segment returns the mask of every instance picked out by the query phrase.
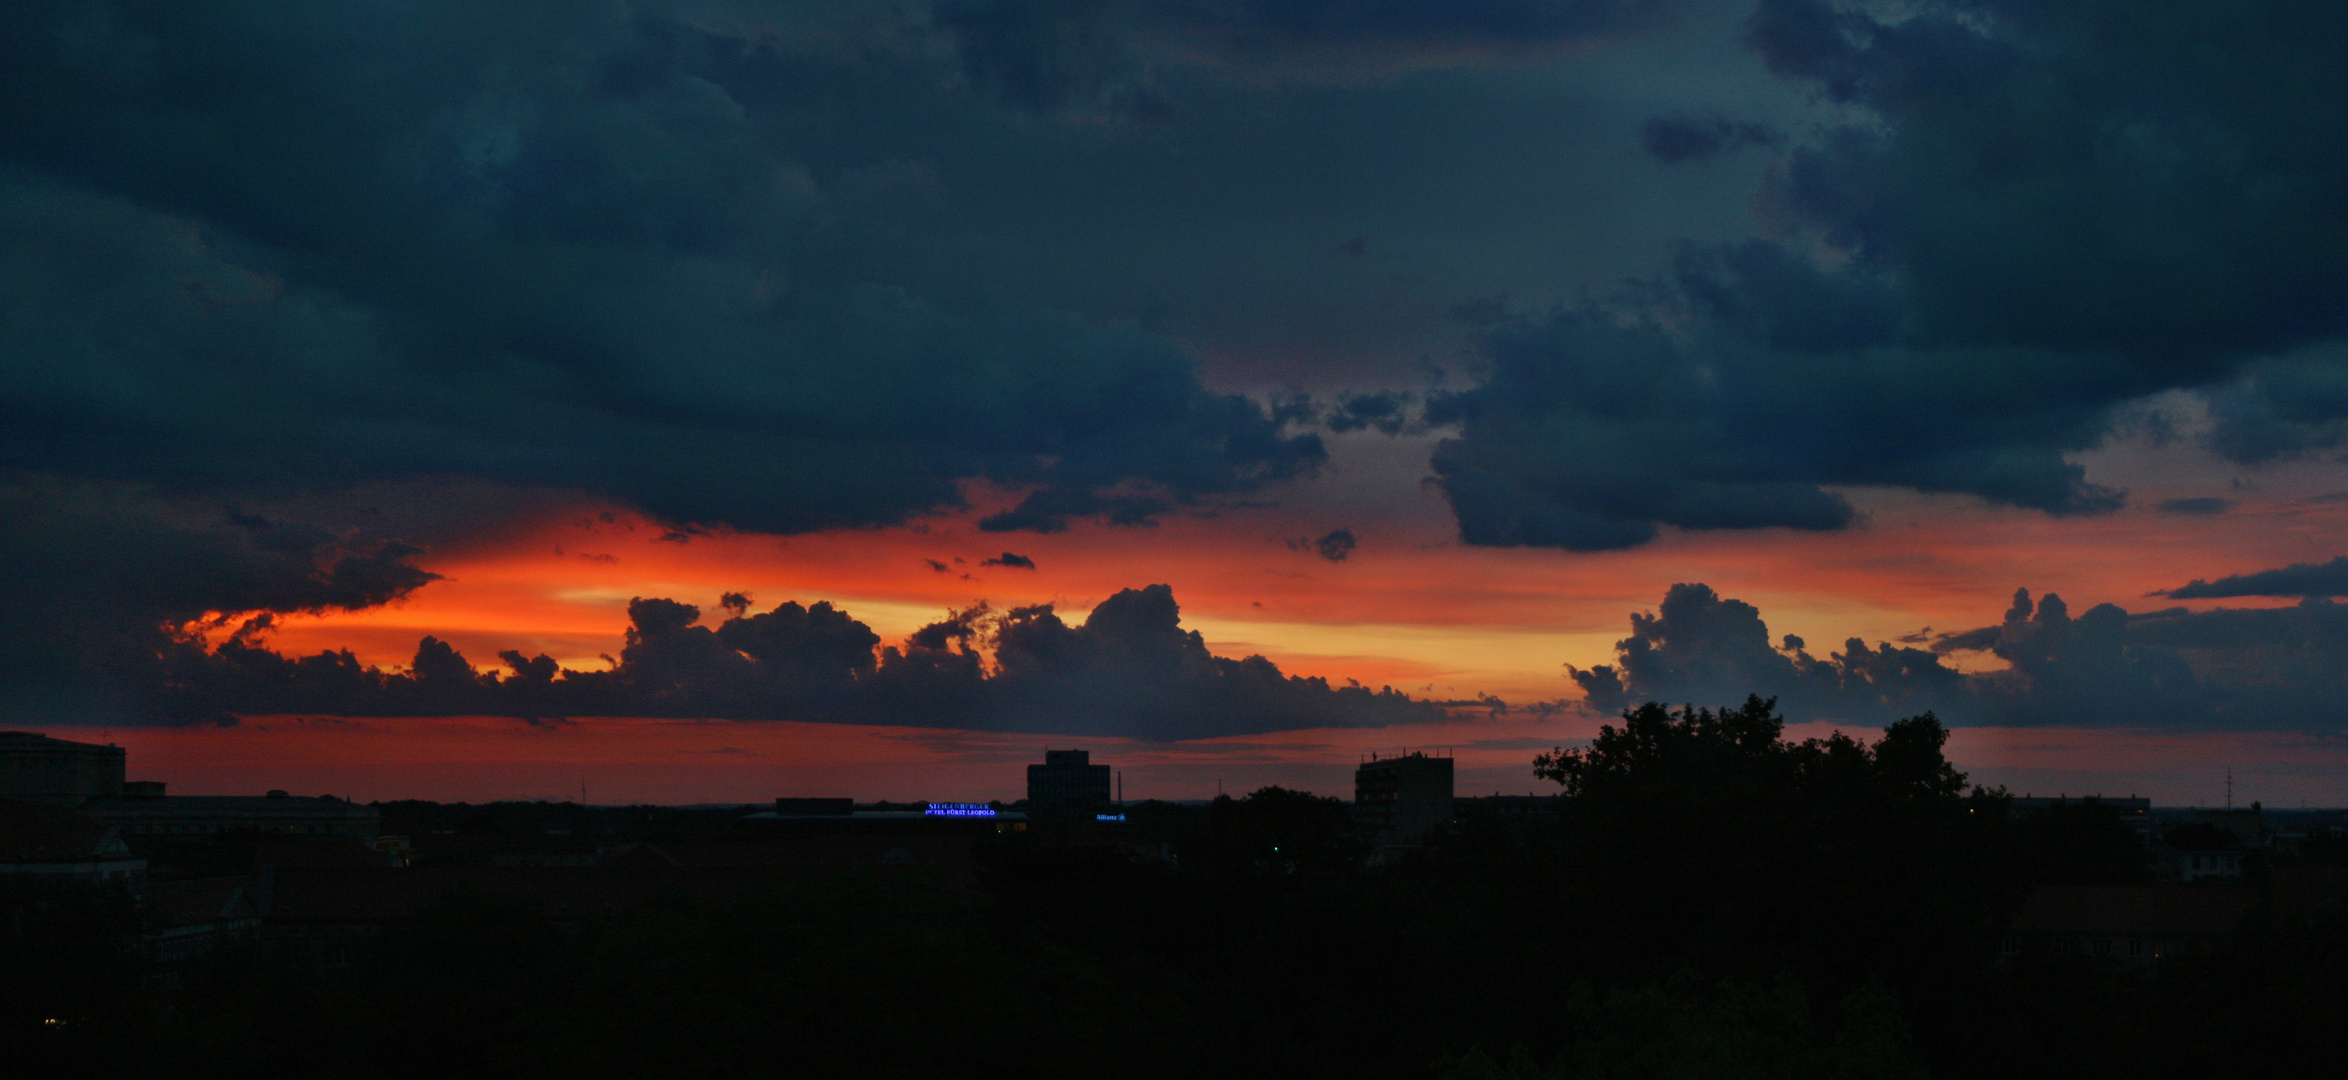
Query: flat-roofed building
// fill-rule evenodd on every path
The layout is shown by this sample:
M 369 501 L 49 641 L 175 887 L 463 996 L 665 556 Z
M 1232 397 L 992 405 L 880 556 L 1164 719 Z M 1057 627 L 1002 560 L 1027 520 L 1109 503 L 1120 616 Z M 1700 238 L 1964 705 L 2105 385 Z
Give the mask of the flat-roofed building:
M 124 794 L 127 756 L 123 748 L 63 740 L 32 732 L 0 731 L 0 797 L 72 807 L 93 799 L 114 798 Z
M 2035 952 L 2090 956 L 2126 966 L 2144 966 L 2185 952 L 2218 948 L 2233 934 L 2241 919 L 2261 903 L 2258 891 L 2249 887 L 2216 885 L 2194 887 L 2156 886 L 2046 886 L 2034 891 L 2016 915 L 2000 952 L 2007 958 Z
M 1453 759 L 1414 752 L 1403 756 L 1371 759 L 1357 766 L 1354 817 L 1359 838 L 1376 849 L 1416 845 L 1437 825 L 1452 820 L 1454 810 Z
M 1091 764 L 1087 750 L 1046 750 L 1044 763 L 1027 765 L 1027 794 L 1031 809 L 1036 811 L 1067 810 L 1096 811 L 1106 809 L 1112 802 L 1112 768 L 1105 764 Z
M 374 839 L 381 830 L 378 810 L 330 796 L 299 797 L 275 790 L 264 796 L 166 796 L 164 783 L 155 781 L 126 782 L 126 752 L 122 747 L 74 742 L 31 732 L 0 732 L 0 798 L 75 808 L 124 837 L 189 837 L 253 833 Z
M 83 804 L 82 812 L 118 828 L 124 837 L 192 838 L 228 834 L 276 834 L 313 837 L 345 837 L 371 841 L 380 833 L 381 815 L 376 808 L 328 796 L 298 797 L 279 791 L 263 796 L 191 796 L 112 799 Z

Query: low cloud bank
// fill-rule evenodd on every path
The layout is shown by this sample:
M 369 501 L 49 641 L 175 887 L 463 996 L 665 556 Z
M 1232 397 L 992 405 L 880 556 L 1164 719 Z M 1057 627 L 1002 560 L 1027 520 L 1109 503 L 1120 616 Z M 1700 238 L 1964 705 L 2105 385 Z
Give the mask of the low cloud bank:
M 1309 728 L 1439 722 L 1453 719 L 1444 706 L 1392 691 L 1286 675 L 1262 655 L 1235 659 L 1212 655 L 1197 632 L 1184 630 L 1169 586 L 1119 591 L 1073 626 L 1046 604 L 995 612 L 982 605 L 954 613 L 887 647 L 870 628 L 828 603 L 788 603 L 752 615 L 745 604 L 717 625 L 703 625 L 699 607 L 667 599 L 640 598 L 630 602 L 631 627 L 613 670 L 567 671 L 550 657 L 501 652 L 505 670 L 482 671 L 445 641 L 424 637 L 408 673 L 364 667 L 346 650 L 289 658 L 258 642 L 270 617 L 259 616 L 212 649 L 191 638 L 172 643 L 162 714 L 173 722 L 233 723 L 235 714 L 322 712 L 340 715 L 508 715 L 539 720 L 578 716 L 641 716 L 751 720 L 796 720 L 1176 740 Z
M 1631 636 L 1616 642 L 1617 663 L 1568 671 L 1586 693 L 1585 707 L 1606 714 L 1645 700 L 1710 704 L 1738 701 L 1748 692 L 1778 697 L 1788 718 L 1874 724 L 1929 709 L 1958 724 L 2107 726 L 2348 732 L 2348 608 L 2316 597 L 2282 609 L 2130 612 L 2107 602 L 2074 616 L 2059 595 L 2035 599 L 2022 588 L 1999 624 L 1934 636 L 1927 647 L 1847 639 L 1842 650 L 1815 656 L 1802 638 L 1789 634 L 1773 642 L 1758 609 L 1698 583 L 1673 585 L 1656 612 L 1631 615 Z M 2004 670 L 1969 673 L 1948 666 L 1950 655 L 1986 652 L 2007 665 Z
M 2275 597 L 2333 597 L 2348 594 L 2348 556 L 2340 556 L 2322 564 L 2295 564 L 2285 567 L 2222 577 L 2213 582 L 2196 578 L 2185 585 L 2156 594 L 2175 599 L 2210 599 L 2260 596 Z

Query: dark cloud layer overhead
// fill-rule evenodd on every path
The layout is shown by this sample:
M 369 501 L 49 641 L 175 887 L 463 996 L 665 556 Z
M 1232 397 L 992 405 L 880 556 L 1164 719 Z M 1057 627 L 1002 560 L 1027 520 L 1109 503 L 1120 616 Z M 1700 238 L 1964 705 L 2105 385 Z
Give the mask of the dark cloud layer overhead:
M 290 13 L 276 5 L 11 4 L 0 57 L 0 262 L 9 288 L 6 459 L 13 467 L 221 488 L 327 486 L 443 473 L 599 491 L 669 519 L 778 531 L 888 522 L 957 502 L 956 480 L 977 475 L 1084 496 L 1106 485 L 1135 484 L 1170 504 L 1297 474 L 1323 457 L 1314 436 L 1285 433 L 1262 406 L 1205 390 L 1183 352 L 1143 332 L 1047 311 L 950 312 L 853 265 L 872 220 L 853 175 L 818 178 L 772 103 L 775 83 L 822 76 L 821 66 L 701 30 L 666 5 L 580 9 L 558 18 L 466 5 L 357 4 Z
M 2312 598 L 2291 609 L 2192 611 L 2178 609 L 2135 614 L 2102 603 L 2074 617 L 2061 597 L 2019 590 L 2000 624 L 1939 636 L 1928 650 L 1849 638 L 1841 651 L 1817 658 L 1796 635 L 1773 642 L 1758 609 L 1697 583 L 1672 586 L 1656 612 L 1631 614 L 1631 636 L 1616 643 L 1617 664 L 1569 670 L 1591 709 L 1606 714 L 1649 699 L 1673 703 L 1729 703 L 1751 692 L 1779 698 L 1789 717 L 1875 724 L 1929 710 L 1957 724 L 2309 731 L 2348 734 L 2348 608 Z M 1946 665 L 1954 653 L 1986 653 L 2005 666 L 1971 674 Z
M 1749 122 L 1733 122 L 1718 116 L 1669 116 L 1650 119 L 1642 130 L 1642 144 L 1647 151 L 1661 161 L 1672 164 L 1709 159 L 1724 152 L 1749 147 L 1773 147 L 1784 143 L 1784 137 L 1766 126 Z
M 1206 388 L 1191 354 L 1135 325 L 1052 309 L 921 296 L 885 265 L 936 185 L 923 167 L 840 137 L 838 120 L 886 106 L 798 92 L 809 85 L 905 86 L 932 111 L 958 101 L 920 35 L 943 33 L 829 9 L 658 3 L 547 8 L 369 2 L 294 9 L 280 5 L 34 0 L 0 9 L 0 477 L 15 490 L 60 490 L 71 512 L 116 528 L 158 496 L 181 506 L 326 497 L 356 488 L 447 478 L 616 499 L 676 525 L 786 532 L 889 523 L 961 504 L 961 482 L 978 477 L 1040 492 L 998 527 L 1056 530 L 1085 515 L 1144 525 L 1159 511 L 1309 473 L 1326 458 L 1318 438 L 1253 399 Z M 294 558 L 273 587 L 222 585 L 201 601 L 127 588 L 104 619 L 38 587 L 12 592 L 6 638 L 117 642 L 122 622 L 154 630 L 210 608 L 314 608 L 309 564 Z M 51 563 L 64 581 L 89 581 L 192 539 L 164 529 L 151 555 L 42 545 L 43 517 L 12 530 L 11 566 Z
M 931 7 L 936 26 L 948 32 L 967 79 L 1010 104 L 1041 113 L 1070 108 L 1141 120 L 1166 120 L 1178 107 L 1153 83 L 1167 45 L 1257 69 L 1309 64 L 1359 72 L 1397 63 L 1459 61 L 1478 52 L 1558 48 L 1645 30 L 1667 22 L 1678 5 L 1664 0 L 1082 0 L 938 0 Z
M 1458 427 L 1433 460 L 1468 543 L 1596 550 L 1644 544 L 1658 527 L 1843 529 L 1857 520 L 1836 488 L 1874 485 L 1959 494 L 2060 515 L 2109 511 L 2122 495 L 2093 485 L 2066 455 L 2097 445 L 2127 403 L 2164 390 L 2198 390 L 2212 401 L 2211 449 L 2249 463 L 2339 446 L 2348 404 L 2341 335 L 2348 334 L 2348 141 L 2348 70 L 2336 62 L 2348 15 L 2332 4 L 1939 0 L 1880 9 L 1810 0 L 1761 0 L 1747 23 L 1748 42 L 1779 76 L 1801 82 L 1855 118 L 1794 140 L 1758 195 L 1779 236 L 1724 246 L 1689 245 L 1666 271 L 1621 293 L 1498 325 L 1482 345 L 1491 373 L 1481 385 L 1434 402 L 1429 420 Z M 1662 116 L 1646 132 L 1656 156 L 1688 162 L 1764 136 L 1730 125 Z
M 583 5 L 22 0 L 0 6 L 0 496 L 13 510 L 0 529 L 0 696 L 22 713 L 132 722 L 337 699 L 544 713 L 614 708 L 961 716 L 961 725 L 1052 724 L 1038 694 L 1140 680 L 1221 732 L 1314 716 L 1411 713 L 1206 654 L 1145 596 L 1072 628 L 1047 611 L 967 612 L 882 653 L 836 611 L 727 605 L 723 624 L 647 600 L 618 674 L 568 673 L 519 653 L 489 682 L 442 641 L 418 650 L 415 676 L 370 674 L 344 653 L 289 660 L 262 646 L 272 616 L 382 605 L 426 586 L 425 547 L 475 539 L 486 521 L 581 499 L 642 510 L 679 545 L 730 530 L 778 534 L 903 523 L 983 491 L 1011 493 L 975 523 L 985 533 L 1148 527 L 1184 509 L 1236 506 L 1324 469 L 1330 449 L 1444 430 L 1428 464 L 1467 544 L 1601 551 L 1645 545 L 1667 530 L 1843 530 L 1863 523 L 1846 490 L 1879 485 L 2076 516 L 2124 505 L 2077 463 L 2151 394 L 2199 394 L 2208 450 L 2249 467 L 2348 447 L 2347 8 L 2301 2 L 1941 0 L 1873 7 L 1820 0 L 665 0 Z M 2184 639 L 2283 615 L 2079 615 L 2047 599 L 1972 637 L 2014 668 L 2002 684 L 1953 675 L 1929 650 L 1770 644 L 1750 608 L 1677 592 L 1616 666 L 1584 673 L 1592 696 L 1770 688 L 1843 706 L 1929 700 L 2016 722 L 2079 706 L 2062 681 L 2086 670 L 2153 713 L 2232 723 L 2255 697 Z M 2273 685 L 2326 671 L 2329 608 L 2297 608 L 2307 643 Z M 2283 587 L 2251 574 L 2176 592 L 2207 597 Z M 1301 547 L 1337 563 L 1356 550 L 1344 528 Z M 1248 537 L 1315 533 L 1353 509 Z M 2219 499 L 2161 503 L 2173 515 L 2229 509 Z

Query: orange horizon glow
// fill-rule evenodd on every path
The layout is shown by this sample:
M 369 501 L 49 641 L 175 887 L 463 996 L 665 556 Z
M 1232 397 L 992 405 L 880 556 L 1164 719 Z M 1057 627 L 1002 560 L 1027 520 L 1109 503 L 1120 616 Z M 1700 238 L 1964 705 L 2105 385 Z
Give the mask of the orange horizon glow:
M 1182 606 L 1182 622 L 1220 656 L 1266 655 L 1286 672 L 1454 701 L 1491 693 L 1515 704 L 1580 698 L 1564 667 L 1611 663 L 1632 611 L 1651 611 L 1673 582 L 1699 582 L 1758 607 L 1772 635 L 1799 634 L 1816 653 L 1998 623 L 2017 587 L 2065 597 L 2075 614 L 2106 601 L 2134 610 L 2274 606 L 2287 599 L 2179 603 L 2145 595 L 2189 580 L 2331 558 L 2348 529 L 2348 500 L 2321 499 L 2322 470 L 2277 473 L 2225 515 L 2183 518 L 2134 509 L 2098 518 L 2056 518 L 1956 497 L 1873 489 L 1848 491 L 1863 524 L 1838 533 L 1668 531 L 1648 547 L 1596 554 L 1461 546 L 1440 497 L 1371 467 L 1410 448 L 1338 439 L 1337 478 L 1284 489 L 1292 501 L 1172 512 L 1147 529 L 1078 523 L 1062 533 L 986 534 L 974 523 L 1019 494 L 973 485 L 966 508 L 898 526 L 781 537 L 718 530 L 666 540 L 669 528 L 621 507 L 583 502 L 428 552 L 414 561 L 442 578 L 377 609 L 279 617 L 263 641 L 288 655 L 347 648 L 365 664 L 404 670 L 426 634 L 449 642 L 485 671 L 503 649 L 553 656 L 568 669 L 598 669 L 622 647 L 631 597 L 664 597 L 698 605 L 713 624 L 724 592 L 748 592 L 760 612 L 787 601 L 830 601 L 892 643 L 955 609 L 1052 603 L 1072 623 L 1116 590 L 1165 582 Z M 201 784 L 252 787 L 280 767 L 322 789 L 478 798 L 571 792 L 584 772 L 592 788 L 655 801 L 754 801 L 790 793 L 826 794 L 826 777 L 862 796 L 998 797 L 1018 790 L 970 746 L 995 746 L 1006 777 L 1044 744 L 1038 738 L 900 729 L 583 720 L 546 732 L 509 720 L 345 721 L 382 765 L 274 756 L 304 741 L 261 737 L 333 726 L 256 722 L 234 729 L 127 734 Z M 2017 791 L 2140 790 L 2174 801 L 2200 798 L 2224 764 L 2273 770 L 2277 805 L 2297 797 L 2348 803 L 2337 747 L 2273 733 L 2129 734 L 2089 725 L 2053 743 L 2047 731 L 1958 729 L 1951 755 Z M 1132 752 L 1127 781 L 1141 796 L 1186 797 L 1271 784 L 1348 791 L 1351 756 L 1379 747 L 1581 737 L 1597 722 L 1586 715 L 1540 725 L 1521 713 L 1423 731 L 1315 732 L 1181 750 L 1097 738 L 1090 743 Z M 2135 485 L 2142 503 L 2216 482 L 2139 448 L 2090 466 Z M 1461 790 L 1528 790 L 1530 749 L 1511 759 L 1462 759 Z M 1350 526 L 1361 544 L 1341 563 L 1288 543 Z M 1957 654 L 1951 665 L 1973 672 L 2002 667 L 1994 656 Z M 1008 550 L 1035 560 L 1036 570 L 983 565 Z M 715 730 L 756 742 L 726 754 Z
M 1848 492 L 1868 524 L 1841 533 L 1670 531 L 1646 548 L 1593 554 L 1460 546 L 1437 499 L 1425 514 L 1370 523 L 1311 508 L 1242 508 L 1175 514 L 1141 530 L 1082 523 L 1062 533 L 984 534 L 974 522 L 1012 497 L 974 490 L 972 508 L 901 526 L 780 537 L 723 531 L 664 541 L 668 528 L 621 509 L 591 505 L 517 524 L 491 538 L 421 556 L 416 563 L 442 577 L 402 600 L 361 611 L 279 616 L 265 640 L 288 654 L 347 648 L 365 664 L 403 670 L 426 634 L 448 641 L 484 670 L 506 649 L 553 656 L 570 670 L 602 669 L 623 644 L 630 598 L 661 597 L 698 605 L 713 624 L 722 593 L 747 592 L 755 610 L 828 600 L 892 643 L 951 612 L 985 601 L 997 610 L 1047 602 L 1073 622 L 1118 589 L 1170 584 L 1184 617 L 1218 655 L 1264 654 L 1288 672 L 1454 700 L 1489 693 L 1517 703 L 1579 697 L 1563 667 L 1609 664 L 1632 611 L 1650 611 L 1673 582 L 1702 582 L 1759 608 L 1773 635 L 1798 634 L 1820 656 L 1854 636 L 1873 644 L 1998 623 L 2016 588 L 2066 597 L 2075 613 L 2108 601 L 2132 609 L 2276 606 L 2290 601 L 2177 602 L 2145 594 L 2198 577 L 2329 558 L 2348 525 L 2348 503 L 2275 500 L 2214 518 L 2178 520 L 2135 511 L 2082 521 L 1976 504 L 1970 499 L 1877 490 Z M 1321 530 L 1297 520 L 1352 521 L 1363 542 L 1343 563 L 1283 543 Z M 1035 571 L 982 565 L 1007 550 L 1035 559 Z M 1974 672 L 2003 666 L 1991 656 L 1956 654 L 1954 665 Z

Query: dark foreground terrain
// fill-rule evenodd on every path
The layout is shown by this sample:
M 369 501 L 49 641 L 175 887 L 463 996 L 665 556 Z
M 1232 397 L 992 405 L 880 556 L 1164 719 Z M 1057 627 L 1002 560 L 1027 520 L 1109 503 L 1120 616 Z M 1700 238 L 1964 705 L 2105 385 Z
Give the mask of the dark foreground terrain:
M 1273 788 L 1203 807 L 1134 806 L 1126 828 L 973 832 L 828 863 L 728 812 L 385 804 L 385 829 L 415 834 L 410 867 L 271 867 L 225 847 L 157 853 L 157 864 L 278 889 L 240 932 L 188 957 L 157 948 L 165 873 L 138 895 L 119 887 L 0 884 L 0 1023 L 11 1076 L 246 1077 L 1282 1076 L 1287 1077 L 2269 1077 L 2328 1075 L 2342 1057 L 2334 1022 L 2348 1012 L 2348 923 L 2339 904 L 2340 849 L 2317 836 L 2289 851 L 2253 852 L 2238 881 L 2156 884 L 2141 831 L 2093 806 L 2024 815 L 1947 767 L 1936 722 L 1904 720 L 1877 739 L 1787 743 L 1766 701 L 1715 713 L 1638 709 L 1587 751 L 1544 756 L 1536 765 L 1564 794 L 1528 813 L 1468 814 L 1414 851 L 1373 861 L 1354 837 L 1346 803 Z M 2111 899 L 2221 913 L 2225 924 L 2184 939 Z M 2061 904 L 2092 900 L 2116 937 L 2065 935 Z M 300 902 L 349 935 L 288 937 Z M 2185 828 L 2176 843 L 2225 844 Z

